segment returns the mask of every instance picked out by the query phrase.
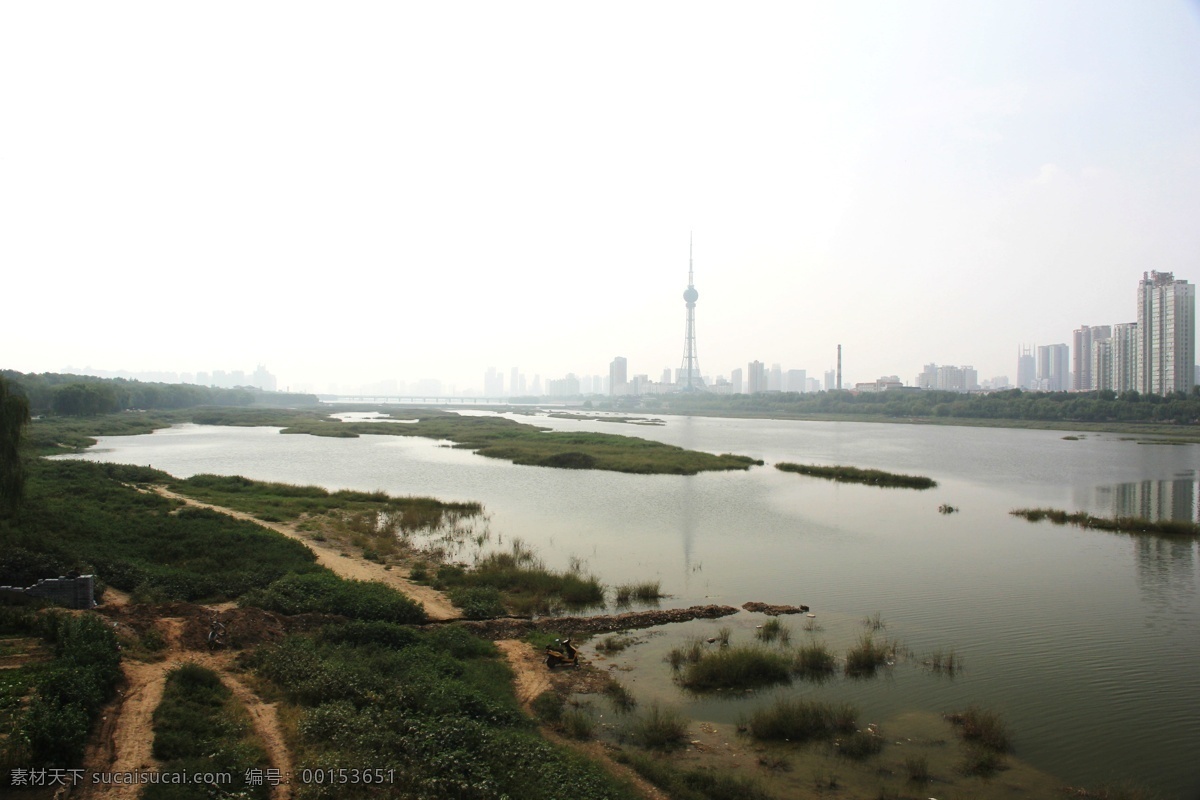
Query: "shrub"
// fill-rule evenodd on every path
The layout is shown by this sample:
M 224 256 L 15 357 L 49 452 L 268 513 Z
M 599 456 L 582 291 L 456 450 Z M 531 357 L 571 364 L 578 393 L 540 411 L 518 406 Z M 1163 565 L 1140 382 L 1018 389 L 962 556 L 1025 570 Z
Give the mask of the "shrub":
M 531 703 L 531 708 L 534 714 L 539 720 L 551 724 L 556 724 L 562 721 L 564 710 L 564 702 L 562 697 L 552 690 L 548 690 L 538 695 Z
M 489 586 L 457 588 L 448 591 L 450 601 L 463 612 L 463 616 L 468 619 L 488 619 L 506 615 L 499 590 Z
M 862 760 L 869 756 L 878 754 L 882 749 L 884 743 L 883 738 L 871 730 L 857 730 L 839 739 L 837 743 L 839 755 L 856 760 Z
M 998 753 L 1009 752 L 1012 748 L 1011 736 L 1004 721 L 994 712 L 982 709 L 976 706 L 971 706 L 962 713 L 947 715 L 947 719 L 956 726 L 960 735 L 965 741 L 976 744 L 985 749 Z

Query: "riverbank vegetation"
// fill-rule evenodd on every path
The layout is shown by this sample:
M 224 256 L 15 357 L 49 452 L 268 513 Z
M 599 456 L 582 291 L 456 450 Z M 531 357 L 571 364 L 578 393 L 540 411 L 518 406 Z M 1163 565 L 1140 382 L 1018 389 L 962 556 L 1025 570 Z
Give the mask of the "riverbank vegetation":
M 316 395 L 264 391 L 256 387 L 217 388 L 193 384 L 149 382 L 119 378 L 109 379 L 86 375 L 48 373 L 23 374 L 12 370 L 0 370 L 0 374 L 17 386 L 29 400 L 31 413 L 37 415 L 94 416 L 132 410 L 147 411 L 182 409 L 204 406 L 226 406 L 245 407 L 255 405 L 286 407 L 319 405 Z
M 1047 520 L 1057 525 L 1071 524 L 1084 528 L 1130 533 L 1193 537 L 1200 536 L 1200 524 L 1189 520 L 1153 520 L 1137 517 L 1099 517 L 1083 512 L 1068 512 L 1061 510 L 1045 508 L 1017 509 L 1009 513 L 1015 516 L 1020 516 L 1032 522 Z
M 53 656 L 46 660 L 32 657 L 16 668 L 0 671 L 0 718 L 4 723 L 0 743 L 0 786 L 8 785 L 14 769 L 75 767 L 82 758 L 87 737 L 104 704 L 113 696 L 121 676 L 119 644 L 111 628 L 96 617 L 55 612 L 33 613 L 25 609 L 0 607 L 0 634 L 19 637 L 24 653 L 33 656 L 35 648 Z
M 1164 396 L 1126 392 L 1118 394 L 1108 390 L 1093 392 L 1031 392 L 1018 389 L 973 394 L 917 389 L 904 389 L 892 391 L 855 393 L 847 390 L 809 393 L 773 392 L 725 395 L 695 392 L 656 396 L 645 410 L 694 415 L 799 418 L 878 419 L 896 421 L 978 421 L 988 424 L 1010 421 L 1064 425 L 1074 423 L 1165 424 L 1175 426 L 1194 426 L 1200 424 L 1200 391 L 1177 392 Z M 1200 439 L 1200 430 L 1189 433 L 1196 440 Z
M 576 610 L 605 605 L 604 587 L 595 576 L 584 573 L 581 563 L 574 562 L 568 570 L 558 572 L 547 569 L 544 564 L 532 551 L 518 540 L 513 542 L 510 550 L 490 553 L 479 558 L 470 569 L 457 564 L 442 564 L 431 581 L 433 588 L 448 591 L 452 600 L 472 619 L 499 616 L 503 613 L 522 615 L 551 613 L 561 609 Z
M 395 795 L 432 800 L 504 796 L 554 800 L 563 796 L 588 800 L 631 798 L 636 795 L 588 760 L 544 741 L 512 697 L 512 674 L 493 645 L 455 628 L 407 632 L 387 646 L 341 636 L 335 623 L 314 636 L 293 636 L 276 645 L 260 648 L 250 659 L 251 667 L 278 692 L 297 721 L 295 762 L 316 769 L 373 769 L 384 778 L 376 786 L 311 785 L 313 798 Z
M 770 706 L 754 710 L 745 726 L 755 739 L 767 741 L 784 741 L 800 743 L 814 739 L 826 739 L 840 733 L 849 733 L 855 730 L 858 713 L 857 709 L 847 704 L 835 706 L 802 698 L 782 697 Z
M 829 479 L 840 482 L 858 483 L 882 487 L 896 487 L 920 489 L 934 488 L 938 483 L 927 477 L 893 473 L 873 469 L 864 469 L 848 466 L 835 466 L 805 465 L 787 462 L 780 462 L 775 465 L 778 470 Z

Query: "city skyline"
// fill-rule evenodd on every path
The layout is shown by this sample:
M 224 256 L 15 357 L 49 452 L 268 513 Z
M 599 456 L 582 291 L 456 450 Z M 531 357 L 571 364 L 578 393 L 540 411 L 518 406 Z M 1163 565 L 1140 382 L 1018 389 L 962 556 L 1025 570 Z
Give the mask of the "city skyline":
M 898 374 L 908 383 L 929 363 L 973 367 L 981 379 L 1014 375 L 1016 346 L 1068 343 L 1078 325 L 1131 323 L 1129 278 L 1152 270 L 1196 281 L 1200 238 L 1200 10 L 1189 2 L 985 3 L 833 6 L 769 3 L 738 9 L 670 2 L 637 9 L 468 4 L 455 8 L 370 5 L 346 14 L 268 1 L 238 10 L 70 4 L 64 12 L 37 3 L 6 7 L 0 33 L 0 93 L 10 124 L 0 127 L 0 212 L 6 301 L 0 367 L 40 373 L 81 365 L 112 372 L 198 371 L 266 363 L 284 388 L 358 387 L 392 379 L 480 389 L 487 367 L 549 379 L 603 374 L 616 354 L 653 379 L 680 364 L 680 285 L 689 231 L 694 231 L 696 288 L 706 299 L 694 333 L 705 376 L 728 376 L 756 360 L 823 376 L 844 346 L 844 386 Z

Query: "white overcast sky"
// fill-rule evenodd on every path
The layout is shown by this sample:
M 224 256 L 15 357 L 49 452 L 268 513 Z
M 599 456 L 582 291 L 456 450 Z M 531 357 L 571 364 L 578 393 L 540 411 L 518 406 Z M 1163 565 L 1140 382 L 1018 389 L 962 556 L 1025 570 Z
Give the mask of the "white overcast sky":
M 488 366 L 534 375 L 604 374 L 617 354 L 654 378 L 682 361 L 689 232 L 694 235 L 699 362 L 705 375 L 724 375 L 754 359 L 821 374 L 843 344 L 847 382 L 896 374 L 909 383 L 925 363 L 974 365 L 982 378 L 1015 374 L 1018 346 L 1070 342 L 1072 328 L 1135 320 L 1135 285 L 1146 269 L 1200 282 L 1200 5 L 1195 0 L 704 3 L 700 2 L 11 2 L 0 3 L 0 368 L 205 371 L 268 368 L 287 386 L 322 390 L 392 379 L 438 378 L 459 388 L 479 387 Z

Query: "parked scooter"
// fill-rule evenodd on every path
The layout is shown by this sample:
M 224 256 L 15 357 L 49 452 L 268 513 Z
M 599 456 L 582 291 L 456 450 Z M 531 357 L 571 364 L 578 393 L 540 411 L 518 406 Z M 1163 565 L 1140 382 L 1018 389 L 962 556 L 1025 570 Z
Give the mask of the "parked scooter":
M 578 667 L 578 651 L 571 643 L 570 638 L 562 640 L 556 639 L 554 645 L 548 645 L 546 649 L 546 665 L 552 669 L 557 666 L 571 666 Z

